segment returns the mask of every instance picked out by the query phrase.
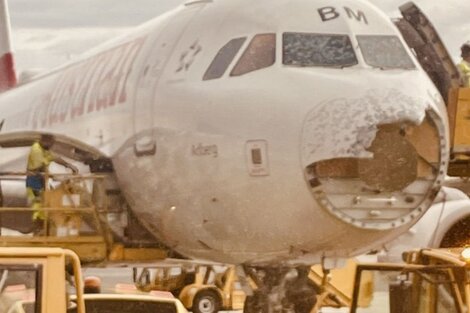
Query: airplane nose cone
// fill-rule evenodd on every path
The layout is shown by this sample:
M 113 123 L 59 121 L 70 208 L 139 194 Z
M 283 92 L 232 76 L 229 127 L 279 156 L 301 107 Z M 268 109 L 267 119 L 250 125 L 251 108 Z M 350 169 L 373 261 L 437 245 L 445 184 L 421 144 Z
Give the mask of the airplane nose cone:
M 316 106 L 308 114 L 304 122 L 302 132 L 302 163 L 308 183 L 314 197 L 322 207 L 342 220 L 361 228 L 380 229 L 395 228 L 415 220 L 428 209 L 438 191 L 445 176 L 447 148 L 445 126 L 440 117 L 426 100 L 407 96 L 397 90 L 390 90 L 383 92 L 371 91 L 362 97 L 354 99 L 340 98 L 327 101 Z

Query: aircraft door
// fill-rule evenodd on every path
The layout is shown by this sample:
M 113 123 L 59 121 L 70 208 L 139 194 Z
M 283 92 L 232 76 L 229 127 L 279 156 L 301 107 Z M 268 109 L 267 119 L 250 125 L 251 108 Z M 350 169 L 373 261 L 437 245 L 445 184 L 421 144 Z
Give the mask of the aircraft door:
M 202 5 L 193 5 L 186 8 L 176 16 L 169 19 L 167 23 L 161 29 L 147 54 L 139 75 L 136 93 L 133 110 L 133 128 L 136 138 L 134 146 L 134 152 L 138 157 L 143 156 L 154 155 L 157 150 L 156 136 L 154 126 L 154 118 L 156 102 L 156 90 L 162 73 L 174 49 L 178 43 L 179 39 L 193 16 L 202 8 Z

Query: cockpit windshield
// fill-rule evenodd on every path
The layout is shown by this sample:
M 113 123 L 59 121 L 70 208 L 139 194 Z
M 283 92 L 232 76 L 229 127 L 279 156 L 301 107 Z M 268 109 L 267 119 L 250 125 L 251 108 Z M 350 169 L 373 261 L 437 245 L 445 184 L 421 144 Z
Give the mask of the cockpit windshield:
M 414 69 L 415 66 L 400 40 L 397 36 L 389 35 L 358 35 L 357 39 L 365 61 L 369 66 L 376 67 L 383 69 Z
M 317 66 L 328 67 L 346 67 L 358 64 L 358 62 L 350 39 L 348 35 L 326 34 L 300 33 L 289 33 L 283 33 L 283 64 L 292 66 L 309 67 Z

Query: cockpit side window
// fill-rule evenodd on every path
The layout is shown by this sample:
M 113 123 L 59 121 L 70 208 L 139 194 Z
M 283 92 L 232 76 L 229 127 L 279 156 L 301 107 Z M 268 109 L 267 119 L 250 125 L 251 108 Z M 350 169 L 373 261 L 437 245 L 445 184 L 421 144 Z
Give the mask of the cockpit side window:
M 385 69 L 414 69 L 415 65 L 398 37 L 393 35 L 358 35 L 357 39 L 365 61 L 369 66 Z
M 318 66 L 325 67 L 346 67 L 358 64 L 358 62 L 350 38 L 346 35 L 328 34 L 298 33 L 288 32 L 283 34 L 283 64 L 291 66 L 308 67 Z
M 231 40 L 227 43 L 220 49 L 203 76 L 203 80 L 208 80 L 220 78 L 225 72 L 228 67 L 238 52 L 245 41 L 247 37 L 243 37 L 237 38 Z
M 254 36 L 247 48 L 241 57 L 232 71 L 230 75 L 233 76 L 238 76 L 257 70 L 271 66 L 275 63 L 276 45 L 276 34 L 259 34 Z

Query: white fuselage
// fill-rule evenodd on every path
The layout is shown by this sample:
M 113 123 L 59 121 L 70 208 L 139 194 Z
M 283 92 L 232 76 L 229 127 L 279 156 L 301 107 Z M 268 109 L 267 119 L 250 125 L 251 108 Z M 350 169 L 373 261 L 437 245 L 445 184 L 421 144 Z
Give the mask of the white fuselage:
M 331 5 L 329 1 L 285 0 L 220 0 L 216 1 L 193 1 L 140 27 L 134 32 L 89 53 L 83 59 L 0 95 L 0 119 L 6 119 L 0 135 L 21 136 L 31 131 L 51 133 L 68 138 L 78 146 L 111 158 L 121 189 L 132 209 L 148 229 L 167 245 L 186 256 L 235 263 L 281 262 L 291 260 L 310 263 L 319 261 L 323 257 L 344 257 L 371 249 L 397 236 L 411 226 L 427 209 L 427 203 L 418 211 L 390 227 L 380 227 L 380 220 L 370 227 L 359 227 L 337 216 L 318 203 L 308 182 L 306 168 L 318 161 L 337 158 L 367 157 L 367 149 L 377 130 L 377 125 L 406 121 L 417 124 L 421 123 L 427 111 L 433 111 L 441 121 L 440 138 L 445 142 L 448 136 L 444 105 L 437 91 L 407 49 L 406 54 L 414 65 L 413 69 L 380 69 L 367 65 L 355 35 L 384 35 L 401 37 L 388 18 L 364 1 L 343 0 Z M 357 58 L 357 64 L 343 67 L 289 66 L 283 63 L 283 35 L 287 32 L 348 35 Z M 230 74 L 252 39 L 259 34 L 273 34 L 275 38 L 275 61 L 271 65 L 237 76 Z M 203 80 L 203 76 L 219 50 L 233 38 L 247 37 L 220 78 Z M 440 173 L 429 185 L 429 189 L 439 187 Z M 446 156 L 440 155 L 438 167 L 446 168 Z M 362 143 L 361 130 L 366 134 Z

